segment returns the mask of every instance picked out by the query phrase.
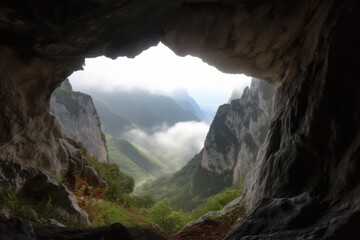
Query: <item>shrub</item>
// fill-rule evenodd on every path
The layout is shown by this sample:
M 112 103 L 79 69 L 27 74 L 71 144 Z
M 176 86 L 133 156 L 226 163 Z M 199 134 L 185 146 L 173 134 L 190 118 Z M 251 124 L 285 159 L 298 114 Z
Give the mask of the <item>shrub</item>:
M 222 192 L 207 199 L 205 203 L 204 203 L 194 210 L 192 214 L 194 219 L 196 219 L 202 216 L 206 213 L 210 211 L 217 211 L 221 210 L 224 206 L 233 200 L 239 197 L 243 194 L 244 189 L 243 185 L 243 181 L 240 179 L 235 183 L 233 187 L 229 188 Z
M 183 210 L 177 211 L 175 211 L 172 209 L 168 200 L 162 200 L 153 206 L 150 210 L 149 216 L 150 220 L 157 224 L 164 231 L 168 233 L 174 233 L 180 230 L 187 223 L 189 219 L 182 211 Z
M 133 177 L 128 176 L 121 172 L 116 164 L 110 164 L 97 162 L 93 157 L 89 156 L 87 158 L 88 163 L 104 178 L 108 185 L 107 198 L 114 201 L 121 201 L 124 195 L 124 194 L 128 194 L 133 192 L 135 184 Z

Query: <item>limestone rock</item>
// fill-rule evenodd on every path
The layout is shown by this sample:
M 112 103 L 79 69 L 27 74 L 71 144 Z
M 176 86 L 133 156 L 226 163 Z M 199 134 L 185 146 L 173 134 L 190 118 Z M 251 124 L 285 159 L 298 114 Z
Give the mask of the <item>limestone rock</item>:
M 5 187 L 10 187 L 15 189 L 22 194 L 26 195 L 28 197 L 32 197 L 36 199 L 41 199 L 45 197 L 50 197 L 52 206 L 57 209 L 60 214 L 72 217 L 83 223 L 88 223 L 88 216 L 86 212 L 79 207 L 73 193 L 69 192 L 65 186 L 56 182 L 56 181 L 47 174 L 35 168 L 27 168 L 15 163 L 0 161 L 0 193 Z
M 84 58 L 105 55 L 114 58 L 121 56 L 134 57 L 145 49 L 162 41 L 180 55 L 194 54 L 225 72 L 245 73 L 270 82 L 282 83 L 276 94 L 269 132 L 259 152 L 245 197 L 249 218 L 242 221 L 243 227 L 237 224 L 238 234 L 233 239 L 269 238 L 287 236 L 296 230 L 296 236 L 303 238 L 314 232 L 321 238 L 359 238 L 358 215 L 360 152 L 360 106 L 358 60 L 360 53 L 360 6 L 356 0 L 342 1 L 289 1 L 285 2 L 269 1 L 182 1 L 178 0 L 120 1 L 111 0 L 107 1 L 94 0 L 90 2 L 80 1 L 60 1 L 55 4 L 51 1 L 3 1 L 0 5 L 0 130 L 0 158 L 30 166 L 39 166 L 52 172 L 67 173 L 71 162 L 83 153 L 69 140 L 49 113 L 50 96 L 57 86 L 73 72 L 82 68 Z M 259 227 L 268 215 L 278 218 L 263 227 Z M 279 210 L 290 205 L 290 211 L 283 215 L 274 213 L 272 209 Z M 305 192 L 309 193 L 309 198 L 302 196 L 299 201 L 293 198 Z M 280 223 L 287 216 L 294 224 Z M 325 211 L 309 211 L 320 205 Z M 286 199 L 287 205 L 278 204 L 278 199 Z M 321 225 L 323 234 L 316 231 L 322 222 L 328 223 Z M 248 229 L 257 229 L 256 233 Z M 318 222 L 309 221 L 315 218 Z
M 273 98 L 276 87 L 270 85 L 265 82 L 258 79 L 252 79 L 251 87 L 244 89 L 241 98 L 232 100 L 230 104 L 226 104 L 220 107 L 210 127 L 209 132 L 206 138 L 204 146 L 204 152 L 202 162 L 202 166 L 212 171 L 220 173 L 227 170 L 233 170 L 233 182 L 240 178 L 244 178 L 255 164 L 258 151 L 264 141 L 269 128 L 270 119 L 272 114 Z
M 359 209 L 354 212 L 347 210 L 335 212 L 328 211 L 327 204 L 320 201 L 316 198 L 311 197 L 307 192 L 292 198 L 286 198 L 264 199 L 248 217 L 237 222 L 233 229 L 225 239 L 228 240 L 253 239 L 295 239 L 299 238 L 304 239 L 358 239 L 360 236 L 359 230 L 355 229 L 352 222 L 359 217 Z M 329 232 L 329 226 L 331 226 L 331 230 Z
M 89 95 L 79 92 L 72 91 L 72 87 L 68 79 L 66 79 L 59 88 L 55 90 L 51 97 L 50 104 L 50 112 L 54 114 L 61 124 L 67 134 L 74 139 L 84 144 L 89 154 L 93 155 L 99 162 L 107 162 L 107 152 L 104 134 L 101 128 L 101 123 L 92 99 Z

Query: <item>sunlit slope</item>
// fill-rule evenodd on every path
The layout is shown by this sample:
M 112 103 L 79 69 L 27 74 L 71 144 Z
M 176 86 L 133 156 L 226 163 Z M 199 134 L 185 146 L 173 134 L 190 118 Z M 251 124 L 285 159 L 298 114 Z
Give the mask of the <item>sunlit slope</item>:
M 113 137 L 114 136 L 106 135 L 107 142 L 110 162 L 118 164 L 122 171 L 131 176 L 137 181 L 135 182 L 140 182 L 148 178 L 152 178 L 161 176 L 169 172 L 169 169 L 162 163 L 144 150 L 137 147 L 125 140 Z
M 202 151 L 196 155 L 180 170 L 174 174 L 170 175 L 170 174 L 145 184 L 138 190 L 138 194 L 143 195 L 152 195 L 156 200 L 164 199 L 168 199 L 173 207 L 176 209 L 182 209 L 186 211 L 189 211 L 197 207 L 199 204 L 204 203 L 207 198 L 220 192 L 226 188 L 232 186 L 232 175 L 231 171 L 227 171 L 221 174 L 209 171 L 201 167 Z

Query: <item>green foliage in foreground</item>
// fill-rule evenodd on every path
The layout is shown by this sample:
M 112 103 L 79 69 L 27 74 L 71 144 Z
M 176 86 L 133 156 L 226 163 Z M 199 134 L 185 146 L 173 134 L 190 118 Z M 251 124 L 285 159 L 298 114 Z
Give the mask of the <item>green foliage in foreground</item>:
M 89 156 L 87 158 L 88 163 L 102 176 L 108 185 L 107 198 L 115 201 L 123 198 L 124 194 L 128 194 L 133 192 L 135 184 L 133 177 L 128 176 L 121 172 L 116 164 L 111 164 L 103 163 L 96 161 L 93 157 Z
M 244 190 L 242 181 L 240 181 L 232 187 L 227 189 L 222 192 L 207 199 L 206 202 L 199 206 L 194 210 L 190 213 L 185 213 L 181 210 L 177 211 L 172 209 L 168 200 L 163 200 L 159 202 L 149 210 L 149 219 L 158 225 L 164 231 L 168 233 L 174 233 L 180 230 L 189 222 L 197 219 L 202 216 L 206 213 L 210 211 L 217 211 L 221 210 L 224 206 L 233 200 L 241 196 Z
M 207 199 L 205 203 L 196 208 L 192 213 L 193 218 L 196 219 L 202 216 L 206 213 L 210 211 L 217 211 L 221 210 L 224 206 L 233 200 L 241 196 L 244 192 L 244 188 L 243 181 L 239 180 L 233 187 L 226 189 L 222 192 Z
M 92 225 L 95 226 L 109 225 L 118 222 L 122 224 L 127 227 L 135 226 L 144 225 L 148 222 L 146 218 L 141 214 L 138 208 L 124 206 L 116 202 L 112 202 L 107 200 L 95 201 L 97 200 L 93 200 L 89 203 L 95 210 L 90 215 Z
M 149 215 L 149 219 L 153 222 L 157 224 L 162 230 L 168 233 L 174 233 L 180 230 L 187 223 L 190 218 L 181 210 L 177 211 L 175 211 L 172 209 L 168 200 L 162 200 L 150 209 Z
M 88 156 L 87 161 L 104 179 L 108 185 L 107 189 L 103 191 L 100 189 L 93 189 L 92 194 L 84 198 L 82 192 L 77 190 L 85 189 L 89 187 L 87 182 L 80 179 L 76 182 L 81 183 L 74 190 L 76 196 L 80 205 L 89 215 L 90 221 L 92 226 L 98 226 L 107 225 L 118 222 L 126 226 L 130 226 L 143 225 L 148 222 L 144 214 L 139 214 L 144 209 L 152 207 L 155 203 L 151 197 L 147 196 L 141 196 L 141 197 L 130 195 L 134 188 L 134 180 L 120 171 L 117 165 L 97 162 L 94 158 Z

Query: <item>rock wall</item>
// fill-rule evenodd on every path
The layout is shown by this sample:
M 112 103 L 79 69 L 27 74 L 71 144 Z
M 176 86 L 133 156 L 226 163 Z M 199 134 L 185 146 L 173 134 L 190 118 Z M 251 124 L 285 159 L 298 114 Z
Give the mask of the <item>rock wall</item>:
M 251 214 L 236 225 L 226 239 L 242 239 L 248 236 L 258 239 L 268 239 L 270 235 L 274 239 L 314 238 L 319 239 L 360 239 L 360 232 L 356 224 L 360 216 L 359 192 L 360 122 L 360 95 L 358 94 L 360 87 L 355 63 L 359 53 L 360 27 L 359 4 L 333 8 L 331 13 L 336 15 L 336 24 L 333 23 L 335 18 L 332 14 L 327 21 L 333 24 L 331 28 L 323 28 L 319 34 L 321 43 L 316 48 L 315 56 L 304 72 L 284 82 L 277 92 L 275 110 L 269 132 L 257 161 L 257 166 L 254 170 L 245 198 Z
M 82 60 L 75 59 L 59 60 L 49 60 L 33 56 L 23 53 L 21 54 L 8 47 L 0 47 L 0 78 L 2 83 L 0 90 L 0 127 L 2 131 L 0 138 L 0 159 L 16 162 L 26 166 L 36 166 L 53 173 L 57 173 L 64 176 L 67 172 L 70 164 L 82 161 L 82 150 L 76 143 L 63 133 L 54 116 L 49 114 L 49 102 L 51 93 L 56 87 L 71 71 L 66 66 L 72 65 L 77 66 L 82 64 Z
M 60 122 L 65 131 L 71 138 L 84 144 L 89 154 L 93 155 L 99 162 L 107 162 L 107 152 L 105 138 L 101 128 L 101 123 L 92 99 L 90 95 L 78 92 L 73 92 L 69 81 L 65 80 L 60 87 L 55 90 L 50 99 L 50 112 L 53 113 Z
M 356 224 L 359 219 L 359 158 L 360 108 L 358 72 L 358 57 L 360 53 L 360 6 L 357 1 L 260 1 L 202 0 L 100 1 L 88 1 L 63 2 L 29 1 L 25 2 L 5 1 L 0 4 L 0 121 L 0 158 L 45 168 L 50 171 L 66 172 L 70 163 L 79 158 L 79 149 L 59 129 L 49 111 L 50 95 L 60 83 L 74 71 L 80 69 L 85 57 L 104 55 L 115 58 L 119 56 L 133 57 L 161 40 L 179 55 L 193 54 L 224 71 L 244 73 L 272 82 L 283 83 L 276 94 L 274 114 L 271 121 L 269 133 L 258 156 L 257 164 L 245 198 L 249 214 L 233 230 L 228 239 L 252 238 L 256 239 L 283 238 L 360 238 L 360 231 Z
M 210 128 L 204 144 L 204 150 L 202 162 L 202 166 L 207 169 L 219 173 L 230 170 L 233 171 L 233 183 L 240 178 L 244 179 L 254 165 L 260 147 L 264 141 L 269 129 L 270 120 L 273 106 L 273 97 L 276 87 L 270 85 L 264 81 L 253 78 L 251 84 L 250 88 L 245 88 L 241 98 L 232 100 L 230 104 L 222 105 L 219 109 Z

